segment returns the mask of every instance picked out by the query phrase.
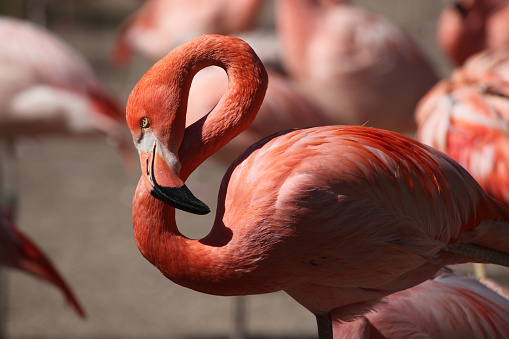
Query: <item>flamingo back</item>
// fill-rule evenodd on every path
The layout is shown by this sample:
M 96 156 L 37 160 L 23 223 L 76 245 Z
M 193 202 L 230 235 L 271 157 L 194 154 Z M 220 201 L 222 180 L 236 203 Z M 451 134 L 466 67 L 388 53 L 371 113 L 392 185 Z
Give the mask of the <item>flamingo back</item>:
M 6 79 L 10 81 L 1 80 L 2 89 L 1 94 L 5 93 L 5 86 L 9 85 L 14 91 L 19 91 L 35 83 L 43 83 L 53 86 L 67 88 L 80 92 L 84 92 L 91 88 L 98 89 L 99 85 L 92 70 L 83 57 L 65 44 L 60 38 L 41 29 L 33 24 L 15 19 L 0 16 L 0 38 L 3 43 L 0 49 L 0 57 L 2 70 L 0 79 Z M 0 103 L 4 103 L 10 96 L 6 97 L 2 94 Z
M 43 85 L 75 93 L 88 98 L 92 110 L 116 120 L 124 119 L 125 114 L 120 104 L 102 89 L 93 71 L 84 58 L 55 35 L 33 24 L 15 19 L 0 17 L 0 38 L 3 43 L 0 49 L 0 61 L 0 110 L 4 115 L 10 100 L 18 94 L 37 85 Z
M 15 138 L 18 134 L 33 135 L 62 134 L 66 135 L 81 134 L 107 134 L 121 150 L 125 164 L 129 169 L 133 164 L 132 149 L 125 133 L 125 112 L 121 104 L 103 89 L 93 71 L 82 55 L 75 51 L 58 37 L 45 29 L 34 24 L 11 18 L 0 17 L 0 39 L 2 43 L 0 47 L 0 131 L 3 138 Z

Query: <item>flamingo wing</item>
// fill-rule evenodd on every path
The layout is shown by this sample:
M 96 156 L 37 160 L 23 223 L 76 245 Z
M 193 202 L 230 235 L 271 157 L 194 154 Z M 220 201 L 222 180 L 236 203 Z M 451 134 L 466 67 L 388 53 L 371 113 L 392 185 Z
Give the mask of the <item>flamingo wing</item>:
M 488 197 L 468 173 L 451 159 L 433 149 L 402 136 L 387 131 L 358 127 L 321 127 L 288 132 L 255 145 L 234 163 L 225 177 L 222 188 L 225 205 L 219 207 L 219 217 L 246 238 L 259 237 L 257 245 L 267 249 L 275 263 L 289 268 L 280 274 L 282 281 L 289 281 L 283 275 L 288 272 L 299 281 L 333 289 L 357 286 L 357 293 L 374 289 L 393 292 L 420 283 L 446 263 L 440 250 L 461 240 L 480 235 L 470 230 L 480 226 L 507 230 L 507 220 L 497 222 L 499 206 L 490 206 Z M 325 308 L 325 305 L 305 305 L 310 300 L 302 300 L 294 280 L 287 292 L 310 309 Z M 489 247 L 494 240 L 489 237 L 478 239 L 478 243 Z M 246 247 L 240 252 L 242 256 L 249 256 L 250 248 Z M 494 245 L 498 249 L 508 251 L 507 245 Z M 375 299 L 376 293 L 366 293 L 366 298 Z M 278 243 L 283 243 L 286 249 L 278 251 Z M 374 265 L 371 269 L 357 270 L 370 265 Z M 480 224 L 484 219 L 493 221 Z

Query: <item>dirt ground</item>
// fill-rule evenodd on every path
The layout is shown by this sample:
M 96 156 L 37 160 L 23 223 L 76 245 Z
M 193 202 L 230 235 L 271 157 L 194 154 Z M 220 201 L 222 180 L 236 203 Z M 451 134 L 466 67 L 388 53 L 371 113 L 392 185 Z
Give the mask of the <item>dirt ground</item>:
M 33 141 L 23 142 L 19 148 L 20 203 L 18 226 L 44 249 L 70 284 L 83 304 L 88 316 L 85 321 L 78 318 L 64 302 L 60 293 L 56 289 L 25 274 L 4 270 L 7 300 L 1 311 L 6 320 L 5 337 L 11 338 L 227 338 L 231 332 L 235 298 L 209 296 L 186 289 L 167 280 L 139 254 L 133 239 L 131 217 L 131 201 L 140 173 L 125 173 L 119 153 L 102 138 L 87 139 L 50 139 L 37 143 Z M 251 338 L 314 338 L 316 331 L 314 317 L 284 293 L 246 297 L 247 332 Z M 131 89 L 151 63 L 137 57 L 130 71 L 115 70 L 110 66 L 109 57 L 115 24 L 99 22 L 95 23 L 77 21 L 73 28 L 61 33 L 63 37 L 84 54 L 91 62 L 106 86 L 125 102 Z M 446 1 L 415 0 L 353 1 L 385 15 L 408 29 L 420 43 L 441 74 L 446 75 L 450 68 L 434 44 L 435 26 L 438 14 Z M 194 193 L 211 207 L 215 206 L 216 193 L 225 167 L 209 161 L 191 177 L 188 185 Z M 117 22 L 137 6 L 137 1 L 104 0 L 86 5 L 77 3 L 74 15 L 80 19 L 80 10 L 89 13 L 109 13 Z M 180 230 L 188 236 L 196 238 L 206 235 L 214 214 L 202 217 L 180 213 L 178 217 Z M 488 273 L 505 286 L 509 286 L 509 270 L 490 265 Z M 468 273 L 471 266 L 465 265 L 459 268 Z

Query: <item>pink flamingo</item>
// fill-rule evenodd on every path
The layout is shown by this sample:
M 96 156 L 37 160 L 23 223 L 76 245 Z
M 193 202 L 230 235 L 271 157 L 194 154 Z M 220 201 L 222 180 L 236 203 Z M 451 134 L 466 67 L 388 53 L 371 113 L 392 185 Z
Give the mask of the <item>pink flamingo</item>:
M 149 0 L 135 13 L 123 22 L 118 30 L 114 48 L 114 64 L 122 66 L 130 62 L 133 52 L 138 52 L 148 59 L 157 60 L 167 54 L 170 50 L 186 40 L 204 33 L 214 33 L 231 34 L 244 32 L 253 26 L 262 5 L 262 0 L 246 0 L 242 1 L 220 0 L 205 1 Z M 248 146 L 266 136 L 287 128 L 305 127 L 330 124 L 330 121 L 309 102 L 291 80 L 275 72 L 269 72 L 271 79 L 266 98 L 255 121 L 249 128 L 214 155 L 214 159 L 229 164 Z M 193 123 L 214 107 L 224 92 L 226 85 L 225 76 L 212 68 L 201 72 L 194 82 L 189 96 L 187 124 Z M 273 42 L 267 36 L 251 35 L 250 40 L 255 40 L 265 55 L 265 61 L 269 60 L 279 66 Z M 236 312 L 239 316 L 234 321 L 233 338 L 243 338 L 246 331 L 246 325 L 238 321 L 244 319 L 244 300 L 236 299 Z
M 105 134 L 119 146 L 127 167 L 134 161 L 132 150 L 125 133 L 124 114 L 121 105 L 102 89 L 94 73 L 83 57 L 73 50 L 57 37 L 44 29 L 30 23 L 10 18 L 0 17 L 0 39 L 2 43 L 0 47 L 0 134 L 4 140 L 21 135 L 76 135 Z
M 9 143 L 20 135 L 35 136 L 58 135 L 79 135 L 104 134 L 118 144 L 127 166 L 132 165 L 134 158 L 131 146 L 127 141 L 123 110 L 121 106 L 102 89 L 94 73 L 83 57 L 69 47 L 57 37 L 39 26 L 15 19 L 0 16 L 0 104 L 0 137 Z M 2 264 L 21 268 L 38 275 L 59 287 L 80 315 L 84 315 L 83 311 L 65 283 L 41 252 L 25 237 L 10 224 L 2 226 L 2 259 Z M 6 195 L 15 194 L 15 182 L 17 178 L 7 177 L 5 181 L 2 194 Z M 6 173 L 16 175 L 17 171 L 10 168 L 12 161 L 6 161 Z M 14 211 L 14 203 L 10 207 Z
M 81 306 L 68 285 L 63 279 L 43 252 L 18 229 L 12 223 L 12 216 L 4 210 L 0 215 L 0 266 L 4 266 L 22 270 L 46 281 L 54 285 L 61 290 L 69 304 L 73 307 L 80 317 L 85 318 L 85 314 Z
M 423 282 L 445 265 L 474 261 L 488 261 L 506 264 L 509 250 L 509 211 L 486 194 L 470 175 L 456 162 L 432 148 L 393 132 L 358 126 L 326 126 L 280 132 L 253 145 L 230 166 L 221 184 L 215 221 L 210 233 L 201 240 L 190 240 L 179 232 L 175 219 L 175 208 L 198 214 L 209 213 L 209 208 L 188 190 L 184 182 L 201 163 L 246 128 L 253 120 L 263 100 L 267 85 L 267 75 L 262 64 L 252 49 L 238 38 L 207 35 L 192 40 L 174 50 L 148 70 L 132 91 L 127 103 L 126 118 L 140 156 L 142 174 L 133 199 L 133 226 L 136 243 L 143 256 L 175 283 L 205 293 L 220 295 L 242 295 L 267 293 L 283 290 L 317 316 L 320 339 L 332 338 L 333 322 L 350 320 L 376 306 L 383 297 Z M 214 64 L 225 69 L 229 79 L 227 91 L 212 111 L 185 129 L 187 98 L 193 77 L 200 69 Z
M 188 40 L 205 33 L 229 34 L 241 32 L 251 28 L 254 24 L 262 4 L 262 0 L 245 0 L 241 1 L 221 0 L 210 0 L 206 1 L 196 0 L 146 0 L 140 9 L 124 21 L 119 28 L 114 50 L 115 64 L 127 64 L 130 60 L 133 50 L 141 53 L 149 59 L 157 60 L 167 54 L 171 49 Z
M 415 129 L 413 111 L 418 101 L 437 80 L 434 71 L 419 49 L 406 32 L 389 22 L 363 9 L 332 0 L 278 0 L 277 5 L 277 27 L 281 43 L 283 64 L 288 73 L 303 89 L 305 94 L 316 103 L 334 123 L 361 124 L 397 131 L 409 132 Z
M 462 67 L 455 70 L 450 78 L 442 80 L 423 98 L 416 109 L 417 131 L 417 139 L 447 154 L 463 166 L 488 193 L 509 206 L 509 147 L 509 50 L 487 50 L 472 56 Z
M 508 177 L 509 161 L 509 73 L 507 69 L 509 62 L 509 50 L 487 50 L 477 54 L 468 59 L 464 66 L 455 70 L 450 78 L 440 82 L 423 98 L 416 109 L 417 131 L 417 139 L 447 154 L 458 162 L 471 174 L 487 193 L 502 201 L 505 205 L 509 205 L 509 181 Z M 485 266 L 475 265 L 476 274 L 481 278 L 486 278 Z
M 437 31 L 437 36 L 438 44 L 446 55 L 457 65 L 463 64 L 468 57 L 482 50 L 494 48 L 497 49 L 509 47 L 509 36 L 506 34 L 509 29 L 509 3 L 505 0 L 458 0 L 444 9 L 439 19 Z
M 385 298 L 385 304 L 378 309 L 353 322 L 343 324 L 339 328 L 343 338 L 385 338 L 389 339 L 434 338 L 461 338 L 465 339 L 488 338 L 509 338 L 509 301 L 474 278 L 465 277 L 447 269 L 442 269 L 432 278 L 421 284 L 406 290 L 395 293 Z

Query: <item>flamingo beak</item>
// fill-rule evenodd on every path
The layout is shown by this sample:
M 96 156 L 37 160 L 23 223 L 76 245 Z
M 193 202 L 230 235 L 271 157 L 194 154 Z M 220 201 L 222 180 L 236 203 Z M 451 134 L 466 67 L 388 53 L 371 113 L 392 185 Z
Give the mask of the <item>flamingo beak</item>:
M 175 169 L 177 161 L 169 161 L 169 156 L 165 156 L 164 148 L 157 142 L 155 142 L 151 152 L 140 152 L 142 171 L 146 186 L 149 190 L 152 196 L 178 209 L 195 214 L 202 215 L 209 213 L 210 209 L 207 205 L 195 197 L 179 177 Z M 169 165 L 173 162 L 173 166 Z M 163 150 L 160 153 L 159 149 Z

